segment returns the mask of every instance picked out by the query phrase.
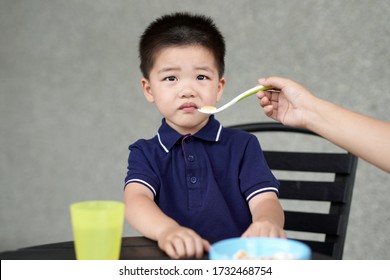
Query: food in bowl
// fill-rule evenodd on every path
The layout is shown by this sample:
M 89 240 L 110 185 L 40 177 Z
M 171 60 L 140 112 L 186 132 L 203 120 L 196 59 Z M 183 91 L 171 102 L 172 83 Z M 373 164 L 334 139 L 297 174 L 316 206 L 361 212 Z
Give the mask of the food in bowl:
M 289 253 L 282 252 L 278 252 L 273 255 L 269 257 L 257 257 L 249 255 L 245 250 L 240 250 L 234 255 L 234 259 L 241 260 L 290 260 L 297 259 L 297 256 L 293 254 Z

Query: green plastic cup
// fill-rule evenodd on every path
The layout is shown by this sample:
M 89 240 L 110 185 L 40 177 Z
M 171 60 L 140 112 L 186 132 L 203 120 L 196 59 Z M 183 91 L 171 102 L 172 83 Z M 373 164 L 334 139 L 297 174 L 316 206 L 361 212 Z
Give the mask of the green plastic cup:
M 81 260 L 119 260 L 120 254 L 124 217 L 124 205 L 122 202 L 103 200 L 99 200 L 95 201 L 86 201 L 75 203 L 70 206 L 71 218 L 74 240 L 76 259 Z

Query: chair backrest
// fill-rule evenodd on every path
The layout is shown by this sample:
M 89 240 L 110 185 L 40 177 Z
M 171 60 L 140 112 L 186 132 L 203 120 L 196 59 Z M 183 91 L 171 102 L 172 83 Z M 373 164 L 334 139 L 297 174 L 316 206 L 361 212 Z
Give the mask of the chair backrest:
M 279 179 L 281 185 L 279 195 L 282 205 L 285 210 L 285 229 L 289 238 L 299 240 L 309 245 L 313 251 L 326 255 L 333 259 L 342 259 L 351 203 L 358 158 L 342 149 L 338 153 L 330 152 L 281 151 L 269 150 L 261 143 L 267 163 L 273 172 L 282 170 L 286 179 Z M 297 128 L 288 127 L 276 122 L 268 123 L 255 123 L 235 125 L 230 127 L 250 132 L 261 138 L 261 135 L 277 134 L 276 132 L 288 132 L 288 137 L 292 137 L 294 133 L 309 135 L 304 137 L 318 138 L 329 145 L 329 141 L 308 130 Z M 326 179 L 294 179 L 294 173 L 301 172 L 305 173 L 309 172 L 315 175 L 326 173 Z M 310 204 L 307 209 L 299 209 L 301 204 L 306 202 Z M 282 202 L 293 204 L 292 209 L 286 209 Z M 325 209 L 321 213 L 316 212 L 321 207 Z M 279 141 L 276 136 L 274 142 Z M 317 206 L 320 202 L 323 206 Z

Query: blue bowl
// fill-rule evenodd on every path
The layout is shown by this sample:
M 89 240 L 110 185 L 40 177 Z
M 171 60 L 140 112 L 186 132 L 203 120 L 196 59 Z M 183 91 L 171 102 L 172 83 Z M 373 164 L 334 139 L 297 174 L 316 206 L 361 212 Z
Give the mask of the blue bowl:
M 301 242 L 288 239 L 276 238 L 250 237 L 248 238 L 231 238 L 220 241 L 213 244 L 209 252 L 209 258 L 212 260 L 224 260 L 247 259 L 275 259 L 284 260 L 288 259 L 303 260 L 311 259 L 311 250 L 309 246 Z

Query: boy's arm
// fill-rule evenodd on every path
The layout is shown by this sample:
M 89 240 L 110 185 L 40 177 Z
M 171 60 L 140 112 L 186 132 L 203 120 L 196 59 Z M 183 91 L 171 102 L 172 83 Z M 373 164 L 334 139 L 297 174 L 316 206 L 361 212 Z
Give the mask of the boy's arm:
M 163 213 L 159 208 L 154 201 L 153 193 L 143 185 L 138 183 L 129 183 L 126 187 L 124 196 L 125 206 L 125 216 L 129 223 L 137 230 L 145 236 L 158 242 L 159 247 L 167 253 L 172 258 L 181 258 L 185 257 L 190 258 L 195 257 L 199 258 L 203 256 L 203 251 L 210 249 L 210 244 L 191 229 L 181 226 L 175 221 Z
M 272 237 L 276 237 L 285 238 L 286 235 L 283 229 L 284 223 L 284 213 L 276 194 L 273 192 L 266 192 L 253 197 L 249 202 L 249 206 L 252 216 L 252 224 L 248 228 L 242 235 L 242 237 L 251 237 L 255 236 Z

